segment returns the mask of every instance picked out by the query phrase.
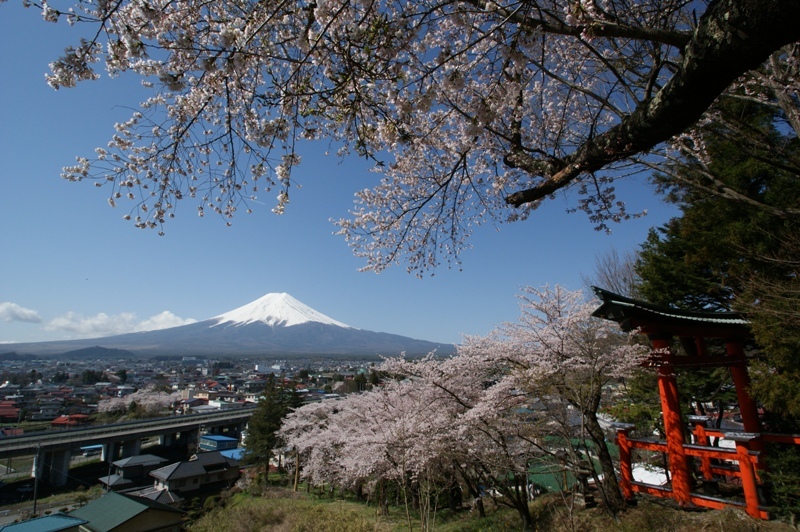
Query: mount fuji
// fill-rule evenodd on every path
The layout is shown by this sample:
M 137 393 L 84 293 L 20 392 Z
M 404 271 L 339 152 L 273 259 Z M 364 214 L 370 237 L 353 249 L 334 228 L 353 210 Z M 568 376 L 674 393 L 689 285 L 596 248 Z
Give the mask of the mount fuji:
M 435 350 L 443 355 L 453 353 L 455 349 L 452 344 L 443 344 L 386 333 L 363 330 L 345 324 L 316 311 L 286 293 L 270 293 L 250 303 L 209 319 L 191 324 L 159 330 L 131 333 L 101 338 L 34 343 L 4 344 L 0 347 L 3 351 L 25 354 L 52 355 L 81 350 L 92 351 L 102 348 L 106 350 L 123 350 L 135 355 L 195 355 L 216 356 L 257 355 L 294 356 L 397 355 L 404 351 L 410 355 L 426 354 Z

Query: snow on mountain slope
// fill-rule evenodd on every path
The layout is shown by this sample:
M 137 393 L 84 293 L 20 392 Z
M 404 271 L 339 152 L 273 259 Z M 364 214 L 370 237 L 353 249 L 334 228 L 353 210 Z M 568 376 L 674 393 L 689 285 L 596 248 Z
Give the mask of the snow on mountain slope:
M 286 294 L 269 294 L 249 304 L 207 320 L 165 329 L 124 334 L 101 338 L 18 344 L 4 344 L 2 349 L 23 354 L 56 355 L 83 349 L 89 350 L 76 356 L 97 356 L 101 347 L 112 352 L 101 356 L 117 356 L 120 349 L 138 356 L 170 355 L 219 357 L 232 356 L 248 356 L 311 357 L 326 356 L 340 357 L 352 355 L 366 356 L 407 354 L 422 355 L 435 351 L 446 356 L 455 352 L 455 346 L 411 338 L 388 333 L 369 331 L 348 326 L 310 308 Z
M 309 307 L 286 293 L 270 293 L 246 305 L 212 318 L 217 323 L 213 326 L 224 324 L 242 325 L 261 322 L 271 326 L 284 326 L 288 327 L 305 323 L 314 322 L 351 329 L 355 328 L 335 320 Z

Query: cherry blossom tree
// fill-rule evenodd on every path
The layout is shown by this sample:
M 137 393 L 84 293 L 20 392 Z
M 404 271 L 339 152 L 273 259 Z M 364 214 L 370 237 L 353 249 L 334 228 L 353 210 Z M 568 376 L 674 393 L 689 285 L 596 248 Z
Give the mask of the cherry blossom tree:
M 585 300 L 582 292 L 570 292 L 558 287 L 541 289 L 526 288 L 521 295 L 521 318 L 484 337 L 467 337 L 454 357 L 441 359 L 432 355 L 420 360 L 389 358 L 379 367 L 380 371 L 399 379 L 368 392 L 305 406 L 290 414 L 281 430 L 282 438 L 302 455 L 302 476 L 315 483 L 329 483 L 350 489 L 369 484 L 380 493 L 386 482 L 393 482 L 418 510 L 457 473 L 471 496 L 480 502 L 483 486 L 499 496 L 496 501 L 516 509 L 525 530 L 535 527 L 528 507 L 530 500 L 528 476 L 533 464 L 559 462 L 573 472 L 594 475 L 608 509 L 613 512 L 624 507 L 598 414 L 605 386 L 639 366 L 648 352 L 618 333 L 616 324 L 590 316 L 597 303 Z M 595 474 L 594 461 L 601 464 L 602 477 Z
M 333 428 L 333 418 L 338 411 L 338 401 L 326 400 L 307 404 L 288 414 L 284 420 L 278 433 L 280 438 L 299 455 L 303 470 L 303 477 L 310 482 L 320 483 L 331 482 L 335 480 L 332 468 L 333 455 L 332 451 L 336 446 L 328 430 Z
M 134 71 L 154 92 L 93 158 L 82 157 L 63 174 L 69 180 L 96 179 L 95 185 L 109 187 L 109 204 L 133 201 L 125 214 L 137 227 L 162 229 L 182 199 L 196 205 L 198 214 L 214 213 L 229 221 L 263 194 L 277 195 L 275 213 L 284 213 L 294 184 L 292 171 L 301 161 L 300 145 L 304 139 L 327 139 L 341 155 L 352 153 L 372 159 L 382 178 L 373 188 L 360 191 L 350 217 L 336 222 L 356 254 L 366 259 L 365 268 L 378 271 L 402 258 L 418 274 L 443 262 L 457 261 L 475 224 L 488 220 L 513 221 L 526 218 L 544 199 L 569 186 L 580 194 L 575 207 L 587 212 L 599 229 L 630 216 L 615 194 L 615 179 L 649 168 L 678 149 L 703 157 L 702 125 L 725 118 L 715 111 L 715 100 L 730 94 L 760 98 L 782 107 L 791 125 L 798 125 L 797 49 L 791 45 L 800 39 L 800 5 L 794 0 L 540 0 L 380 1 L 306 0 L 297 2 L 120 0 L 115 2 L 80 0 L 72 7 L 33 1 L 46 20 L 91 24 L 90 37 L 69 48 L 51 66 L 50 84 L 57 89 L 99 77 L 95 65 L 102 62 L 110 75 Z
M 530 501 L 527 479 L 530 466 L 545 454 L 541 442 L 546 434 L 542 429 L 543 423 L 533 419 L 529 410 L 530 397 L 519 389 L 495 336 L 486 338 L 468 337 L 460 347 L 457 356 L 443 360 L 430 356 L 424 359 L 411 361 L 403 358 L 389 358 L 380 368 L 392 374 L 409 376 L 417 390 L 425 389 L 426 402 L 437 405 L 437 455 L 452 464 L 482 516 L 484 511 L 482 498 L 487 488 L 497 503 L 511 507 L 517 511 L 525 530 L 534 528 L 528 505 Z
M 526 286 L 520 296 L 521 315 L 518 322 L 506 324 L 485 338 L 468 339 L 460 348 L 458 355 L 435 370 L 441 372 L 451 364 L 460 367 L 458 371 L 441 374 L 437 379 L 430 371 L 423 373 L 419 364 L 399 366 L 396 360 L 386 368 L 421 377 L 451 391 L 456 374 L 474 370 L 488 384 L 476 398 L 461 400 L 470 406 L 460 422 L 471 420 L 480 422 L 478 429 L 486 436 L 494 430 L 492 445 L 496 450 L 512 443 L 524 447 L 505 453 L 509 456 L 525 456 L 523 464 L 506 462 L 506 472 L 527 473 L 529 462 L 543 455 L 553 457 L 557 452 L 566 450 L 569 454 L 560 458 L 577 474 L 584 472 L 594 476 L 607 508 L 614 513 L 626 506 L 618 487 L 613 464 L 598 417 L 605 385 L 627 375 L 642 363 L 649 352 L 620 333 L 616 325 L 591 316 L 598 304 L 587 299 L 581 291 L 570 292 L 560 287 L 538 289 Z M 529 410 L 526 422 L 521 424 L 528 432 L 509 433 L 508 429 L 490 428 L 493 417 L 500 428 L 509 412 L 518 413 L 523 406 Z M 527 504 L 523 505 L 517 492 L 509 489 L 505 494 L 526 521 Z M 557 450 L 543 443 L 542 435 L 561 436 Z M 601 467 L 602 477 L 596 475 L 592 464 L 596 460 Z M 573 440 L 590 444 L 570 445 Z
M 645 360 L 649 353 L 646 348 L 621 335 L 617 325 L 591 316 L 597 305 L 596 301 L 587 300 L 581 291 L 570 292 L 557 285 L 554 289 L 525 287 L 520 296 L 521 315 L 518 322 L 505 325 L 502 329 L 508 338 L 521 375 L 535 385 L 536 391 L 544 397 L 557 397 L 556 405 L 566 404 L 579 414 L 577 423 L 562 414 L 550 416 L 563 430 L 573 425 L 572 435 L 592 442 L 592 449 L 572 453 L 586 464 L 592 464 L 594 454 L 602 470 L 602 479 L 595 475 L 593 466 L 586 468 L 594 477 L 607 508 L 614 512 L 624 508 L 625 504 L 618 486 L 613 464 L 598 417 L 605 386 L 617 379 L 627 376 Z M 578 461 L 576 468 L 582 467 Z
M 420 507 L 420 487 L 428 488 L 433 485 L 427 483 L 432 477 L 437 478 L 442 465 L 442 438 L 450 433 L 449 420 L 444 424 L 439 403 L 425 393 L 426 388 L 411 381 L 401 381 L 360 394 L 349 395 L 344 398 L 306 405 L 288 416 L 280 432 L 281 437 L 301 455 L 302 476 L 315 484 L 330 484 L 357 491 L 366 485 L 376 491 L 380 507 L 386 508 L 386 489 L 389 482 L 398 487 L 408 507 Z
M 180 400 L 180 392 L 167 393 L 151 387 L 138 390 L 131 394 L 121 397 L 112 397 L 98 401 L 98 413 L 121 415 L 129 414 L 135 417 L 150 417 L 170 414 L 173 408 Z
M 387 484 L 396 486 L 408 507 L 418 509 L 425 529 L 431 529 L 437 496 L 453 487 L 453 476 L 459 475 L 472 496 L 480 502 L 481 486 L 497 486 L 498 501 L 520 510 L 526 529 L 532 529 L 533 523 L 528 508 L 529 499 L 525 480 L 531 459 L 537 454 L 533 441 L 533 426 L 522 409 L 526 400 L 522 394 L 499 393 L 496 387 L 483 403 L 478 404 L 497 366 L 487 359 L 482 368 L 464 366 L 465 358 L 440 361 L 430 357 L 424 360 L 412 362 L 404 359 L 388 359 L 383 367 L 397 375 L 402 374 L 411 377 L 362 394 L 305 406 L 289 416 L 281 430 L 282 437 L 302 455 L 303 476 L 314 483 L 329 483 L 350 489 L 368 485 L 385 509 Z

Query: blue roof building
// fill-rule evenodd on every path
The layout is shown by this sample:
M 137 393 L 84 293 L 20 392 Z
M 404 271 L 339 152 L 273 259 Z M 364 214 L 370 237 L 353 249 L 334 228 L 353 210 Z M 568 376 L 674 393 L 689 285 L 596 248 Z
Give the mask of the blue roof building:
M 41 517 L 18 523 L 11 524 L 0 527 L 0 532 L 78 532 L 80 526 L 86 524 L 86 520 L 60 513 Z
M 218 451 L 237 448 L 238 444 L 238 439 L 220 435 L 212 435 L 204 435 L 200 437 L 199 447 L 200 451 Z

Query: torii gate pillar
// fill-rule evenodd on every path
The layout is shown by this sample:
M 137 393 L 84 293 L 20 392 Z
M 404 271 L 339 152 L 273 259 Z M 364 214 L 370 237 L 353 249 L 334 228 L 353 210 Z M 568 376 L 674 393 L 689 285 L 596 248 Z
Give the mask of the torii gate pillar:
M 657 370 L 658 387 L 665 430 L 673 497 L 681 505 L 688 505 L 691 500 L 691 481 L 688 462 L 685 454 L 683 425 L 674 365 L 667 363 L 662 363 Z M 650 339 L 653 349 L 658 352 L 669 353 L 670 349 L 671 337 L 663 335 L 651 335 Z
M 750 380 L 747 368 L 743 346 L 741 341 L 729 341 L 725 343 L 728 357 L 736 358 L 738 361 L 730 366 L 730 372 L 736 390 L 744 431 L 750 433 L 760 433 L 762 428 L 756 404 L 747 391 L 750 386 Z

